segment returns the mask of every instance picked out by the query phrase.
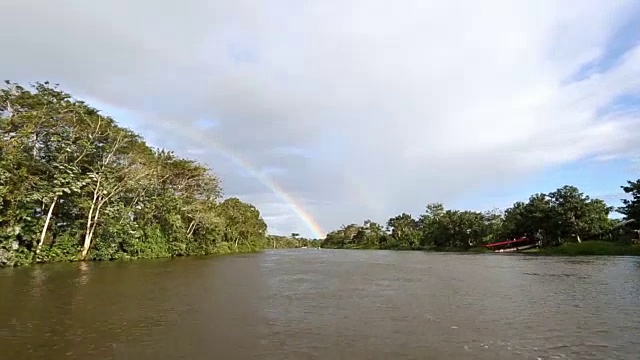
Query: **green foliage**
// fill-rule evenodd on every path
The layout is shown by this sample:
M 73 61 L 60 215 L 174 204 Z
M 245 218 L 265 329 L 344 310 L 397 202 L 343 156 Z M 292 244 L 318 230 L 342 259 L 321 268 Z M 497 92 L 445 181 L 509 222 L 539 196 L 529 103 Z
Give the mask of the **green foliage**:
M 393 248 L 406 249 L 412 249 L 417 248 L 420 244 L 420 235 L 418 223 L 412 216 L 406 213 L 404 213 L 395 217 L 391 218 L 387 221 L 387 228 L 390 234 L 386 245 Z
M 618 209 L 621 214 L 625 215 L 625 219 L 629 220 L 633 220 L 640 225 L 640 179 L 634 181 L 628 181 L 626 186 L 621 186 L 621 187 L 625 193 L 631 196 L 631 199 L 622 199 L 623 206 Z
M 429 204 L 417 218 L 405 213 L 392 217 L 383 225 L 367 220 L 362 225 L 350 224 L 329 233 L 323 241 L 302 238 L 297 232 L 288 237 L 266 235 L 267 227 L 257 208 L 236 198 L 222 200 L 220 181 L 206 166 L 164 150 L 150 148 L 140 136 L 117 125 L 116 121 L 47 83 L 37 83 L 27 88 L 7 81 L 6 86 L 0 89 L 0 264 L 7 265 L 54 261 L 127 259 L 232 253 L 242 251 L 256 251 L 264 248 L 313 247 L 375 249 L 439 249 L 460 250 L 481 249 L 483 244 L 520 236 L 537 236 L 546 248 L 584 240 L 603 239 L 614 240 L 621 234 L 638 237 L 627 225 L 614 228 L 615 222 L 607 217 L 612 209 L 599 199 L 591 199 L 572 186 L 566 186 L 548 194 L 535 194 L 526 202 L 518 202 L 503 212 L 482 212 L 445 209 L 442 204 Z M 640 179 L 621 187 L 632 199 L 624 199 L 619 212 L 640 224 Z
M 312 239 L 301 237 L 299 233 L 292 233 L 291 236 L 268 235 L 266 239 L 263 247 L 273 249 L 298 248 L 308 247 L 313 248 L 320 247 L 321 241 L 317 239 Z
M 525 236 L 535 237 L 542 241 L 543 247 L 554 247 L 567 243 L 601 239 L 618 240 L 620 229 L 612 232 L 617 221 L 608 218 L 612 209 L 599 199 L 591 199 L 572 186 L 565 186 L 547 194 L 540 193 L 532 195 L 527 202 L 517 202 L 511 207 L 502 212 L 496 210 L 487 212 L 452 210 L 445 209 L 443 205 L 438 203 L 426 205 L 426 212 L 415 219 L 409 214 L 404 213 L 389 219 L 385 230 L 369 220 L 362 226 L 351 224 L 329 233 L 323 241 L 322 247 L 335 248 L 427 249 L 482 252 L 484 244 Z M 635 200 L 628 200 L 624 209 L 629 217 L 634 216 L 640 199 L 639 193 L 640 181 L 623 188 L 629 193 L 632 193 Z
M 569 256 L 592 255 L 640 255 L 640 246 L 616 242 L 596 241 L 588 241 L 581 243 L 566 243 L 561 246 L 557 247 L 543 249 L 540 253 L 546 255 L 560 255 Z
M 47 83 L 36 83 L 28 88 L 6 81 L 6 86 L 0 90 L 0 248 L 9 264 L 52 261 L 133 259 L 253 251 L 269 246 L 266 240 L 266 224 L 255 207 L 234 198 L 222 201 L 220 181 L 207 167 L 164 150 L 151 148 L 137 135 L 117 125 L 114 120 Z
M 585 238 L 590 239 L 598 238 L 605 234 L 612 228 L 613 222 L 609 217 L 611 210 L 602 200 L 589 198 L 580 192 L 575 186 L 564 186 L 549 194 L 534 194 L 527 203 L 519 202 L 505 212 L 504 234 L 508 236 L 539 236 L 543 241 L 543 246 L 555 246 L 560 245 L 568 239 L 573 239 L 578 242 Z

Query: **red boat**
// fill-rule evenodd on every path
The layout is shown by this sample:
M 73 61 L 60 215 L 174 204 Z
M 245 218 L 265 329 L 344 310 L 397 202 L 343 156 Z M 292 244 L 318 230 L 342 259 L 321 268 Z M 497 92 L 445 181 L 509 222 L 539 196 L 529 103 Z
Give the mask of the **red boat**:
M 485 245 L 486 248 L 494 251 L 495 252 L 512 252 L 524 250 L 534 248 L 540 246 L 540 242 L 534 238 L 522 237 L 517 239 L 500 242 Z

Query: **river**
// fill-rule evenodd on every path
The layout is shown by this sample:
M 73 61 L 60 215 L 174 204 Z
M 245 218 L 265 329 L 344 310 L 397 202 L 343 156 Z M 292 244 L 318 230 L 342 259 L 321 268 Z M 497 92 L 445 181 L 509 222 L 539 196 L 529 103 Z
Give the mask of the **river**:
M 533 359 L 638 359 L 640 344 L 640 258 L 622 257 L 566 258 L 484 254 L 473 255 L 412 252 L 327 250 L 310 249 L 273 251 L 235 256 L 127 262 L 54 264 L 0 270 L 0 358 L 5 359 L 144 359 Z

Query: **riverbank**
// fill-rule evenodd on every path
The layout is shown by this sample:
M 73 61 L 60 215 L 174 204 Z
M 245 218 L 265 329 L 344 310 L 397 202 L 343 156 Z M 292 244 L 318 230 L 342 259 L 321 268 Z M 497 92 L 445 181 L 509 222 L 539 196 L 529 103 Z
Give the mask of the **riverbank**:
M 603 255 L 616 256 L 640 256 L 640 245 L 631 245 L 623 243 L 599 241 L 586 241 L 581 243 L 567 243 L 557 247 L 539 249 L 535 254 L 554 256 L 552 255 L 573 256 Z
M 521 254 L 532 254 L 543 256 L 588 256 L 592 255 L 609 256 L 640 256 L 640 245 L 630 245 L 625 243 L 600 241 L 585 241 L 581 243 L 566 243 L 560 246 L 540 249 L 529 249 L 516 253 Z M 491 253 L 493 252 L 483 247 L 474 247 L 462 252 L 481 253 Z M 440 252 L 449 252 L 447 249 Z
M 6 135 L 0 143 L 0 265 L 11 266 L 45 262 L 62 262 L 84 260 L 129 260 L 231 253 L 270 247 L 277 239 L 267 239 L 267 225 L 257 207 L 234 197 L 225 198 L 220 178 L 206 165 L 190 159 L 178 157 L 173 152 L 148 145 L 141 136 L 119 125 L 114 119 L 46 82 L 25 86 L 7 81 L 0 89 L 0 134 Z
M 58 251 L 61 249 L 44 249 L 38 254 L 31 252 L 24 251 L 24 248 L 15 248 L 10 250 L 0 248 L 0 268 L 5 267 L 12 267 L 36 264 L 89 261 L 132 261 L 146 259 L 155 259 L 197 256 L 220 256 L 247 253 L 252 253 L 261 251 L 267 248 L 263 246 L 256 246 L 252 244 L 240 244 L 237 248 L 234 244 L 225 242 L 220 242 L 208 247 L 195 249 L 191 252 L 172 253 L 168 251 L 151 251 L 151 249 L 134 254 L 132 253 L 118 252 L 107 258 L 101 257 L 99 253 L 89 253 L 89 256 L 84 260 L 78 255 L 80 250 L 79 248 L 66 252 Z
M 520 254 L 532 254 L 544 256 L 581 256 L 598 255 L 621 256 L 640 256 L 640 245 L 630 245 L 625 243 L 600 241 L 585 241 L 581 243 L 566 243 L 557 247 L 538 249 L 533 249 L 517 252 Z M 427 248 L 421 247 L 411 248 L 385 249 L 368 247 L 364 248 L 352 247 L 346 247 L 342 249 L 353 250 L 384 250 L 407 251 L 417 251 L 443 253 L 494 253 L 484 247 L 460 248 Z

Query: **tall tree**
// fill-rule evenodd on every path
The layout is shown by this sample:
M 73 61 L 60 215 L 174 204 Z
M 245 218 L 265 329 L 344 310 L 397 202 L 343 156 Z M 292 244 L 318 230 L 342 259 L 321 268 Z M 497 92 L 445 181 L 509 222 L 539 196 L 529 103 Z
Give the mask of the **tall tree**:
M 579 242 L 585 237 L 594 237 L 604 232 L 609 228 L 611 223 L 608 217 L 611 210 L 601 199 L 592 199 L 581 192 L 575 186 L 565 186 L 549 194 L 550 199 L 553 201 L 553 217 L 556 233 L 559 238 L 565 239 L 574 238 Z
M 224 235 L 227 241 L 234 244 L 235 249 L 238 249 L 241 241 L 248 242 L 252 241 L 259 242 L 266 239 L 266 231 L 267 227 L 258 210 L 253 205 L 245 203 L 236 198 L 229 198 L 222 202 L 219 207 L 221 214 L 225 221 L 225 231 Z
M 387 225 L 388 230 L 390 233 L 391 242 L 396 246 L 406 248 L 413 248 L 419 246 L 420 242 L 420 233 L 418 223 L 410 214 L 403 213 L 388 220 Z
M 640 224 L 640 179 L 633 181 L 627 181 L 627 184 L 621 187 L 626 194 L 630 195 L 631 199 L 622 199 L 623 206 L 618 208 L 617 211 L 622 214 L 625 215 L 625 219 L 630 220 L 635 220 L 636 224 Z
M 254 249 L 264 246 L 266 226 L 255 206 L 232 199 L 221 203 L 222 191 L 219 180 L 206 166 L 160 149 L 152 149 L 136 134 L 119 126 L 115 120 L 48 83 L 36 83 L 27 88 L 8 81 L 0 91 L 0 249 L 22 255 L 20 262 L 83 259 L 107 259 L 207 254 L 226 248 L 225 241 L 232 241 L 234 250 L 241 248 Z

